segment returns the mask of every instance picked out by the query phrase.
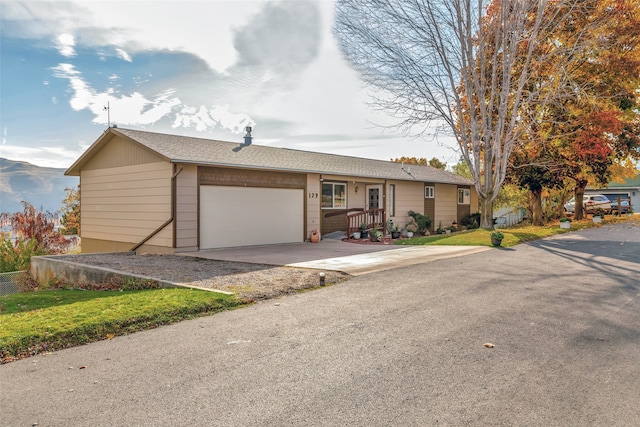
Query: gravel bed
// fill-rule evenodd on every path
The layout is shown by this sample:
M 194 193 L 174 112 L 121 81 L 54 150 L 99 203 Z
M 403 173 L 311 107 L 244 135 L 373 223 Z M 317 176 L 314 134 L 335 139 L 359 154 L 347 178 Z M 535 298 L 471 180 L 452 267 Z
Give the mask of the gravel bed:
M 319 285 L 319 272 L 325 272 L 325 285 L 338 283 L 349 278 L 348 274 L 340 272 L 249 263 L 211 260 L 187 256 L 159 255 L 84 254 L 58 257 L 61 259 L 81 264 L 105 268 L 150 277 L 161 280 L 204 288 L 234 292 L 239 298 L 256 300 L 267 299 L 314 287 Z

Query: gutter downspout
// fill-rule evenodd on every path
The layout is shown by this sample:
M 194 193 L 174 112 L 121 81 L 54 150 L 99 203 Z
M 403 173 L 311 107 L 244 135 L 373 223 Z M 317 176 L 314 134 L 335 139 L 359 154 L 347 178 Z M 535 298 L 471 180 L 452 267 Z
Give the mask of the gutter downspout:
M 170 218 L 141 241 L 132 248 L 131 247 L 130 252 L 134 252 L 145 243 L 153 237 L 168 225 L 175 220 L 176 212 L 176 179 L 178 175 L 182 172 L 183 168 L 181 165 L 179 169 L 174 173 L 171 178 L 171 214 Z M 172 248 L 175 248 L 176 238 L 174 229 L 172 240 Z

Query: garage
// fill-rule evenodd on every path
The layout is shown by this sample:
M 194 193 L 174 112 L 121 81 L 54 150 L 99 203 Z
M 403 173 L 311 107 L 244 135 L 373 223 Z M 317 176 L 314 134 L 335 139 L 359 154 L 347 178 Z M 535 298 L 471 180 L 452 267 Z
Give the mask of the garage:
M 204 249 L 300 242 L 304 242 L 304 190 L 300 189 L 201 185 L 200 190 L 199 226 L 200 232 L 200 248 Z

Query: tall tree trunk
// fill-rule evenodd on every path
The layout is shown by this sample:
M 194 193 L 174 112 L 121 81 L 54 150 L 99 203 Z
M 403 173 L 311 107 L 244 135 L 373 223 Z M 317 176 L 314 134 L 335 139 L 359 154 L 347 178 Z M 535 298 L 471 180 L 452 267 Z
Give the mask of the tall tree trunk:
M 538 189 L 534 190 L 531 190 L 531 201 L 532 221 L 533 226 L 543 226 L 544 224 L 542 212 L 542 189 Z
M 585 218 L 584 205 L 583 203 L 585 191 L 587 184 L 587 180 L 576 180 L 576 184 L 574 198 L 575 201 L 574 208 L 575 219 L 578 220 Z
M 484 229 L 494 229 L 493 218 L 493 201 L 488 198 L 486 198 L 479 196 L 480 211 L 481 215 L 480 221 L 481 221 L 480 227 Z

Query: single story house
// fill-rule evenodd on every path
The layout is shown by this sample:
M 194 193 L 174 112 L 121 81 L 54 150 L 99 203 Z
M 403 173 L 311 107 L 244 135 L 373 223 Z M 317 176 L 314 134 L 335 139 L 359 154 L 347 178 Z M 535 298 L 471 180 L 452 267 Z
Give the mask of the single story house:
M 585 191 L 586 194 L 603 194 L 613 201 L 617 201 L 619 196 L 622 200 L 628 200 L 631 206 L 635 212 L 640 211 L 640 171 L 638 171 L 638 175 L 636 177 L 624 179 L 624 182 L 610 182 L 606 188 L 594 188 L 588 187 Z
M 251 129 L 247 128 L 244 144 L 112 127 L 105 131 L 64 174 L 80 177 L 81 228 L 82 252 L 133 251 L 168 254 L 214 248 L 260 245 L 307 241 L 315 230 L 322 234 L 348 229 L 347 217 L 364 212 L 376 212 L 401 227 L 409 221 L 408 210 L 430 215 L 434 225 L 445 227 L 478 210 L 478 198 L 471 181 L 455 174 L 431 167 L 256 145 L 252 144 Z

